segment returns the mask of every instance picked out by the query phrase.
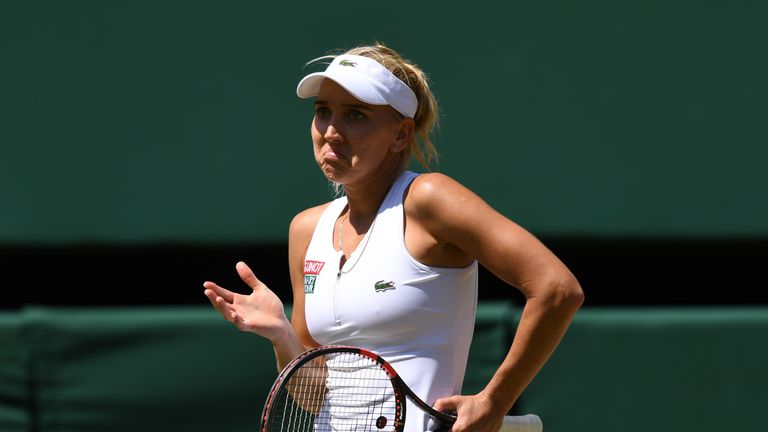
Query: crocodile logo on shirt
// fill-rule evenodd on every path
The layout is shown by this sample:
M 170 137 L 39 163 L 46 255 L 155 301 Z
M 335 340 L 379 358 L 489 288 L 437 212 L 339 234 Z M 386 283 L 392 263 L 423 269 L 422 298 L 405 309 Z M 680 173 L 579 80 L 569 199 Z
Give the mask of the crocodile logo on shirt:
M 394 281 L 390 281 L 380 280 L 381 281 L 377 281 L 374 285 L 374 288 L 376 292 L 381 292 L 390 290 L 394 290 L 396 288 L 395 285 Z

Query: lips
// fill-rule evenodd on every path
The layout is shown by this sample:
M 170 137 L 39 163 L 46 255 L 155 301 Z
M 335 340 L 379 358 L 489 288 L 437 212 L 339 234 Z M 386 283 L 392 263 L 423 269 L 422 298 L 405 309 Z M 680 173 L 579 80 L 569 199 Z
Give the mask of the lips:
M 346 160 L 346 156 L 338 149 L 335 149 L 331 147 L 324 153 L 324 157 L 330 159 Z

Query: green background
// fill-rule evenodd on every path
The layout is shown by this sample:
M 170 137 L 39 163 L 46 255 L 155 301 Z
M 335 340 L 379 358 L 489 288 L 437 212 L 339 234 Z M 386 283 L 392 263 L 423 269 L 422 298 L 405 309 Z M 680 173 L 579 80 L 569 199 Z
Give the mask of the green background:
M 309 136 L 312 103 L 295 98 L 295 85 L 306 72 L 304 63 L 331 50 L 382 40 L 427 70 L 443 111 L 436 142 L 441 153 L 440 170 L 460 180 L 509 217 L 546 238 L 768 238 L 768 131 L 767 3 L 756 1 L 566 1 L 374 3 L 370 2 L 146 1 L 97 1 L 11 0 L 0 2 L 0 245 L 66 246 L 54 256 L 68 268 L 68 245 L 86 243 L 148 246 L 170 242 L 253 246 L 284 243 L 292 215 L 331 198 L 326 183 L 312 161 Z M 221 430 L 252 430 L 274 373 L 271 347 L 232 330 L 210 309 L 26 307 L 0 316 L 0 430 Z M 520 411 L 540 413 L 550 431 L 766 430 L 764 406 L 766 312 L 764 308 L 655 309 L 589 308 L 580 312 L 562 344 L 521 399 Z M 501 362 L 520 311 L 507 304 L 481 304 L 465 391 L 480 389 Z M 637 290 L 626 289 L 631 279 L 654 278 L 655 260 L 637 260 L 642 269 L 608 279 L 607 287 L 634 301 L 677 290 L 703 290 L 699 284 L 659 278 Z M 18 265 L 25 277 L 44 275 L 45 283 L 9 282 L 9 293 L 57 290 L 65 297 L 89 290 L 54 272 Z M 758 274 L 759 264 L 744 269 L 737 253 L 722 291 L 760 289 L 762 276 L 741 283 L 737 276 Z M 84 261 L 89 284 L 101 287 L 102 281 Z M 187 289 L 184 282 L 151 290 Z M 593 299 L 599 283 L 585 285 Z M 106 287 L 93 297 L 110 297 Z M 119 269 L 124 276 L 142 269 Z
M 264 339 L 237 331 L 210 308 L 55 308 L 29 307 L 16 312 L 0 312 L 0 428 L 3 432 L 166 431 L 257 431 L 262 405 L 277 374 L 271 345 Z M 515 413 L 535 413 L 542 418 L 547 432 L 766 431 L 768 419 L 763 413 L 768 376 L 764 371 L 768 347 L 763 341 L 768 327 L 768 308 L 685 308 L 671 311 L 657 308 L 584 310 L 577 316 L 562 344 L 525 392 Z M 521 315 L 510 304 L 482 302 L 479 307 L 463 392 L 470 395 L 484 387 L 503 359 Z
M 422 66 L 429 74 L 442 107 L 442 124 L 436 140 L 441 154 L 440 170 L 462 181 L 505 214 L 536 233 L 550 237 L 567 236 L 751 237 L 768 235 L 768 176 L 764 167 L 768 154 L 768 58 L 765 54 L 767 4 L 761 1 L 667 1 L 413 2 L 406 5 L 354 2 L 57 1 L 0 2 L 0 243 L 148 243 L 170 241 L 209 243 L 283 241 L 293 214 L 330 198 L 326 183 L 313 163 L 308 132 L 312 105 L 295 97 L 295 85 L 307 71 L 303 63 L 333 49 L 382 40 Z

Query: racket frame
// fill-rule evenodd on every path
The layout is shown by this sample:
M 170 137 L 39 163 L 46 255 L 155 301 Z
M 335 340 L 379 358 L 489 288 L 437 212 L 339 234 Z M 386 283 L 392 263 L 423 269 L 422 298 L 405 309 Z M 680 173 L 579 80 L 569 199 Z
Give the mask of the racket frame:
M 434 418 L 441 429 L 455 423 L 456 417 L 436 410 L 419 398 L 402 379 L 392 365 L 383 358 L 374 352 L 357 347 L 340 345 L 327 345 L 308 350 L 296 357 L 280 372 L 270 391 L 262 412 L 261 419 L 260 432 L 267 432 L 267 427 L 274 399 L 290 378 L 301 366 L 314 359 L 325 355 L 344 352 L 358 354 L 377 362 L 387 374 L 393 386 L 396 406 L 395 421 L 395 432 L 402 432 L 406 416 L 406 410 L 405 397 L 409 399 L 427 414 Z

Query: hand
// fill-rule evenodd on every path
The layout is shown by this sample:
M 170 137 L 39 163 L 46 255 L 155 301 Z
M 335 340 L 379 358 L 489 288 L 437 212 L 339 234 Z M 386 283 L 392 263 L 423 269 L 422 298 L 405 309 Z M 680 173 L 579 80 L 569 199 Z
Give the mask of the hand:
M 247 295 L 235 293 L 208 281 L 204 282 L 204 293 L 216 310 L 228 321 L 234 323 L 239 330 L 255 333 L 268 339 L 274 343 L 282 336 L 290 325 L 285 315 L 283 305 L 279 298 L 264 284 L 259 280 L 245 263 L 239 261 L 235 267 L 240 277 L 253 291 Z
M 495 405 L 491 399 L 481 394 L 471 396 L 453 396 L 437 400 L 434 405 L 435 409 L 442 412 L 453 412 L 457 413 L 457 420 L 450 429 L 451 432 L 463 432 L 467 431 L 478 432 L 498 432 L 502 425 L 504 416 L 506 412 L 501 410 Z

